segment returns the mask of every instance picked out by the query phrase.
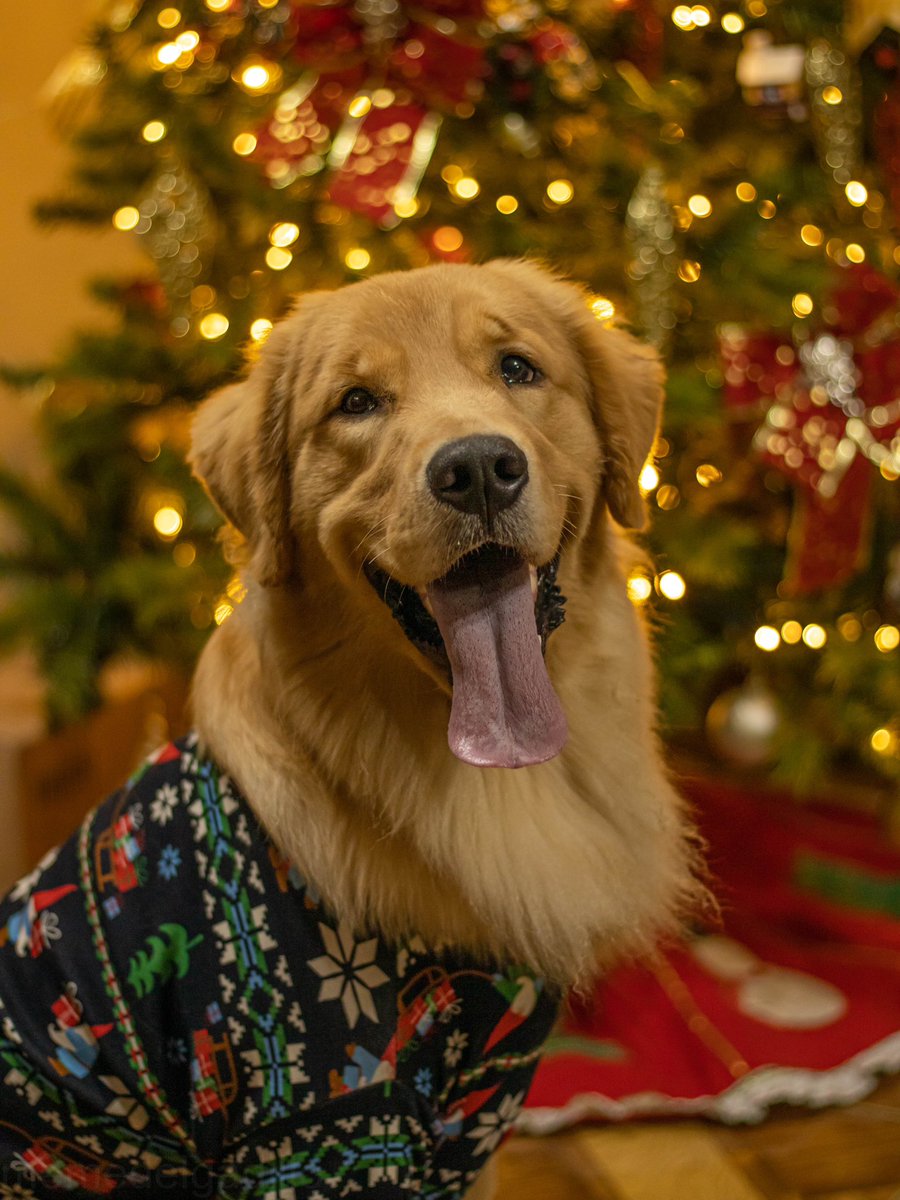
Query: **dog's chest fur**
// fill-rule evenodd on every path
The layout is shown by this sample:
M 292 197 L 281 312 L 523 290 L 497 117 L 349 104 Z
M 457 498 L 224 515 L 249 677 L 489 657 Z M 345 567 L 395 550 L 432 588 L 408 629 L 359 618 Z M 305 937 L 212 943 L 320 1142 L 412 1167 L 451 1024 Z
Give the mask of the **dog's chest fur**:
M 555 1011 L 543 982 L 523 967 L 496 968 L 430 952 L 416 938 L 391 946 L 374 934 L 354 931 L 324 909 L 313 889 L 276 853 L 233 783 L 188 740 L 168 747 L 89 819 L 79 835 L 13 890 L 0 909 L 0 1161 L 49 1180 L 72 1181 L 97 1194 L 196 1188 L 207 1171 L 225 1196 L 261 1197 L 291 1186 L 299 1198 L 350 1194 L 395 1195 L 398 1188 L 433 1197 L 462 1195 L 510 1125 L 521 1104 Z

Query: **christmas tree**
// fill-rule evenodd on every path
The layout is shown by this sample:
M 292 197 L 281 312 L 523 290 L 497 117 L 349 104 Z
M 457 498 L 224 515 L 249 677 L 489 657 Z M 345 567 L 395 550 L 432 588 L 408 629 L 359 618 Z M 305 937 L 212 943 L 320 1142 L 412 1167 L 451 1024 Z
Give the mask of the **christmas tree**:
M 114 655 L 136 651 L 188 665 L 212 624 L 227 619 L 242 590 L 223 568 L 213 535 L 219 521 L 183 464 L 191 409 L 206 393 L 241 369 L 298 291 L 339 285 L 385 269 L 533 254 L 588 285 L 596 319 L 624 321 L 657 345 L 670 367 L 666 425 L 641 479 L 652 512 L 653 571 L 637 553 L 629 585 L 633 602 L 656 614 L 664 726 L 673 736 L 706 728 L 713 750 L 735 766 L 766 765 L 803 788 L 844 767 L 884 784 L 900 779 L 900 431 L 898 293 L 900 202 L 900 75 L 896 8 L 873 0 L 748 0 L 720 7 L 623 0 L 113 0 L 61 77 L 55 104 L 74 152 L 71 180 L 37 215 L 47 222 L 109 223 L 142 243 L 149 257 L 146 278 L 92 283 L 119 315 L 112 335 L 83 334 L 57 361 L 16 378 L 43 395 L 42 422 L 65 500 L 43 500 L 12 474 L 0 476 L 0 496 L 22 525 L 21 547 L 1 564 L 17 580 L 16 601 L 0 618 L 0 640 L 28 637 L 38 647 L 55 720 L 78 714 L 96 701 L 98 669 Z

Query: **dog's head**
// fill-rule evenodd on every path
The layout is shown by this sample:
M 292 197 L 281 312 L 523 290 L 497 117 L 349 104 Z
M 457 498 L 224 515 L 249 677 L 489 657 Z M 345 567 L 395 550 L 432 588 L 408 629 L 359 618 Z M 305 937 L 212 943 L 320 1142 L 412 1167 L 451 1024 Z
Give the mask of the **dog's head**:
M 449 744 L 460 759 L 481 765 L 519 766 L 544 761 L 558 752 L 566 738 L 566 722 L 542 661 L 547 639 L 562 619 L 564 602 L 555 580 L 560 556 L 596 537 L 607 512 L 624 527 L 640 527 L 644 510 L 637 479 L 655 434 L 662 394 L 662 371 L 653 353 L 623 332 L 605 328 L 592 317 L 580 289 L 527 262 L 500 260 L 481 266 L 438 266 L 373 278 L 337 292 L 307 294 L 273 333 L 248 379 L 222 389 L 203 406 L 195 423 L 193 462 L 214 501 L 247 541 L 250 574 L 266 587 L 301 587 L 307 570 L 331 569 L 359 613 L 390 608 L 397 645 L 453 691 Z

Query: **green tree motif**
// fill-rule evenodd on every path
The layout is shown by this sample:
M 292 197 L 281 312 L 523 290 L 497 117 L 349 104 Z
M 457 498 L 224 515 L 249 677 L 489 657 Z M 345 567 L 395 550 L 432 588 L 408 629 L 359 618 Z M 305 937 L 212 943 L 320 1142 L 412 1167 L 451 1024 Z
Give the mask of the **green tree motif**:
M 140 999 L 146 996 L 159 984 L 166 983 L 173 975 L 180 980 L 188 972 L 190 951 L 203 941 L 203 935 L 197 935 L 189 940 L 185 927 L 176 923 L 165 923 L 160 926 L 160 935 L 152 935 L 146 939 L 148 949 L 141 949 L 132 956 L 129 963 L 128 981 Z

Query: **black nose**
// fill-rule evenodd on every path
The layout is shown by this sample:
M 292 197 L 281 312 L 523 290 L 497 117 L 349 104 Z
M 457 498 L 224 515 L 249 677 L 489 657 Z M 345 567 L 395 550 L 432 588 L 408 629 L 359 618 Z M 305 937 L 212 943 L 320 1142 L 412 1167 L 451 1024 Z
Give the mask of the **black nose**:
M 512 505 L 522 491 L 528 479 L 528 463 L 524 453 L 511 439 L 498 435 L 479 435 L 463 438 L 446 444 L 437 451 L 426 468 L 426 476 L 431 491 L 438 500 L 466 513 L 478 515 L 490 526 L 495 515 Z

